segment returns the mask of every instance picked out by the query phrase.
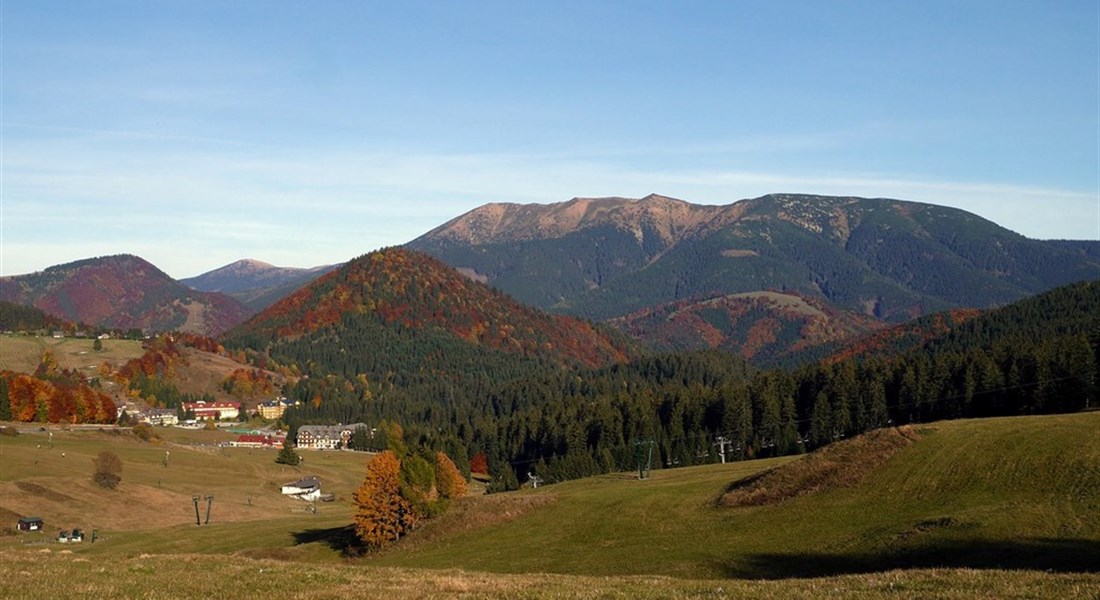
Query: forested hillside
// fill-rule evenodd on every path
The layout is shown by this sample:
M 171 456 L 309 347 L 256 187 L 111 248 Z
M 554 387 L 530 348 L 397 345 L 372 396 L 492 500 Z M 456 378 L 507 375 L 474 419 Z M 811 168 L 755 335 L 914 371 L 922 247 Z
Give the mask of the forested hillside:
M 65 328 L 72 330 L 76 326 L 59 318 L 51 316 L 39 309 L 10 302 L 0 300 L 0 331 L 36 331 L 56 328 L 60 329 Z
M 285 417 L 293 425 L 309 422 L 343 422 L 391 420 L 403 424 L 411 437 L 432 435 L 430 443 L 464 461 L 467 449 L 473 447 L 472 429 L 491 429 L 496 416 L 510 413 L 514 408 L 492 406 L 489 390 L 506 382 L 522 380 L 538 373 L 564 372 L 625 362 L 636 350 L 623 336 L 571 317 L 553 316 L 517 303 L 502 293 L 467 278 L 427 255 L 394 248 L 361 256 L 274 305 L 225 337 L 226 347 L 247 350 L 256 364 L 274 363 L 301 377 L 288 393 L 305 405 Z
M 883 327 L 882 322 L 872 317 L 841 309 L 819 297 L 769 291 L 761 291 L 682 300 L 644 309 L 623 317 L 609 320 L 609 324 L 661 351 L 679 351 L 705 348 L 720 349 L 736 354 L 757 365 L 770 365 L 808 355 L 806 349 L 816 349 L 843 342 Z
M 133 255 L 117 255 L 83 260 L 56 266 L 31 274 L 0 278 L 0 299 L 37 308 L 55 317 L 105 328 L 154 330 L 159 331 L 183 331 L 205 335 L 217 335 L 244 321 L 250 311 L 244 305 L 223 294 L 194 291 L 185 287 L 145 260 Z
M 415 254 L 393 250 L 367 256 L 274 308 L 271 314 L 241 330 L 227 343 L 252 348 L 254 355 L 309 374 L 288 391 L 304 404 L 285 416 L 291 426 L 312 422 L 388 421 L 404 427 L 403 443 L 445 450 L 461 464 L 476 452 L 487 454 L 497 490 L 512 487 L 532 472 L 550 482 L 607 471 L 636 469 L 640 453 L 659 468 L 716 461 L 720 447 L 733 459 L 797 453 L 877 427 L 941 419 L 1076 411 L 1095 404 L 1100 328 L 1100 281 L 1069 286 L 967 319 L 940 318 L 941 332 L 894 352 L 859 354 L 794 370 L 752 370 L 742 359 L 723 352 L 700 352 L 642 358 L 592 369 L 531 353 L 507 354 L 496 344 L 478 344 L 425 317 L 423 298 L 448 296 L 455 282 L 432 267 L 424 272 L 402 268 L 434 264 Z M 457 307 L 478 306 L 467 299 L 434 310 L 453 319 Z M 465 331 L 480 318 L 461 320 Z

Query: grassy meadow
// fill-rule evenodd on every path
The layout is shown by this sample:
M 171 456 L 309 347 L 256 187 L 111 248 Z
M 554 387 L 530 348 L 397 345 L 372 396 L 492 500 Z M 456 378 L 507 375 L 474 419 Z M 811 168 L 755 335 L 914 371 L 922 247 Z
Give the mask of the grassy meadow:
M 0 438 L 0 514 L 6 529 L 0 540 L 0 561 L 13 576 L 0 581 L 0 597 L 39 597 L 34 580 L 65 580 L 83 595 L 99 597 L 241 597 L 267 591 L 286 597 L 575 597 L 579 598 L 752 597 L 1100 597 L 1100 412 L 1065 415 L 943 422 L 918 428 L 916 439 L 852 487 L 834 486 L 760 506 L 727 507 L 720 502 L 735 482 L 777 467 L 803 465 L 805 459 L 785 458 L 657 471 L 650 480 L 639 481 L 629 474 L 614 474 L 506 494 L 469 496 L 386 552 L 364 556 L 348 554 L 351 494 L 362 478 L 368 455 L 346 452 L 305 452 L 300 470 L 274 464 L 275 452 L 216 447 L 229 434 L 161 429 L 164 441 L 144 443 L 129 434 L 92 431 L 55 431 L 52 449 L 42 431 Z M 305 503 L 279 496 L 278 485 L 306 474 L 316 474 L 338 499 L 307 513 Z M 93 485 L 91 458 L 102 449 L 111 449 L 123 459 L 122 483 L 116 491 Z M 68 546 L 47 542 L 60 528 L 98 529 L 101 541 Z M 214 495 L 211 524 L 196 527 L 192 495 Z M 46 519 L 46 533 L 13 533 L 15 519 L 31 514 Z
M 997 568 L 1100 572 L 1100 412 L 1065 415 L 943 422 L 921 428 L 919 441 L 905 448 L 855 487 L 830 489 L 771 505 L 736 508 L 719 507 L 717 502 L 731 482 L 791 459 L 776 459 L 658 471 L 650 481 L 637 481 L 626 475 L 608 475 L 519 493 L 539 506 L 521 518 L 470 530 L 446 522 L 465 518 L 457 511 L 426 527 L 422 534 L 433 542 L 418 544 L 416 540 L 377 559 L 377 564 L 517 573 L 546 572 L 592 575 L 653 574 L 690 578 L 779 578 L 834 575 L 912 568 Z M 432 527 L 452 530 L 434 534 Z
M 142 340 L 111 339 L 102 341 L 102 351 L 93 350 L 94 339 L 69 337 L 63 338 L 44 337 L 19 334 L 0 334 L 0 370 L 9 370 L 18 372 L 33 373 L 37 367 L 44 352 L 48 350 L 52 352 L 61 368 L 69 370 L 76 370 L 89 377 L 97 377 L 99 366 L 105 362 L 118 366 L 143 355 Z

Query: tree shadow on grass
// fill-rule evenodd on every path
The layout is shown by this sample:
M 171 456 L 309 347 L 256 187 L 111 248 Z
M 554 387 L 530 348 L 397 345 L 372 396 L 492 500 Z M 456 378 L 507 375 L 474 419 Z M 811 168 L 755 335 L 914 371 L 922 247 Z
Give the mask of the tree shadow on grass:
M 964 541 L 941 541 L 871 554 L 810 552 L 755 554 L 746 559 L 718 565 L 727 576 L 733 578 L 762 578 L 766 579 L 803 578 L 877 572 L 899 569 L 935 568 L 1007 569 L 1012 570 L 1040 570 L 1059 573 L 1100 572 L 1100 540 L 1035 538 L 1015 540 Z
M 326 544 L 332 549 L 339 552 L 344 557 L 354 557 L 361 556 L 365 550 L 355 532 L 354 524 L 341 527 L 318 529 L 310 529 L 293 533 L 296 545 L 321 542 Z

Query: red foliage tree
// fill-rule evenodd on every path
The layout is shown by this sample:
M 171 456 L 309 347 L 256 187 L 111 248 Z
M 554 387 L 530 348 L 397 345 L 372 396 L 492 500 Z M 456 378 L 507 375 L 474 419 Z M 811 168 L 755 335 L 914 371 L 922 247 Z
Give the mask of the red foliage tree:
M 487 458 L 484 452 L 477 452 L 470 461 L 470 472 L 479 474 L 488 475 L 489 471 L 487 460 Z

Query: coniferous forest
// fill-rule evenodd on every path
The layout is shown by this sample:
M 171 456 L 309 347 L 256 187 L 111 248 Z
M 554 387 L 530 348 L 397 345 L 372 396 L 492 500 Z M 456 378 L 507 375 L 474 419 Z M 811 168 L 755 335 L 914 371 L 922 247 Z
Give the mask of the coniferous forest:
M 1096 405 L 1100 357 L 1100 281 L 1067 286 L 966 319 L 917 343 L 835 354 L 833 358 L 785 369 L 759 370 L 727 352 L 708 351 L 650 356 L 633 348 L 603 365 L 583 364 L 575 357 L 592 357 L 567 336 L 571 359 L 540 350 L 554 346 L 544 335 L 539 345 L 499 333 L 512 314 L 492 314 L 487 325 L 481 319 L 486 312 L 470 311 L 461 336 L 416 315 L 416 301 L 405 298 L 386 300 L 390 308 L 408 301 L 392 319 L 377 311 L 359 310 L 337 283 L 311 291 L 348 306 L 319 325 L 284 336 L 260 329 L 231 331 L 225 346 L 303 376 L 284 391 L 301 405 L 284 415 L 292 433 L 301 424 L 331 422 L 400 424 L 405 443 L 420 449 L 445 451 L 466 472 L 474 454 L 486 454 L 495 489 L 512 489 L 533 474 L 548 482 L 639 467 L 639 460 L 659 469 L 726 460 L 800 453 L 874 428 L 947 419 L 1078 411 Z M 455 299 L 466 293 L 460 281 L 439 277 L 422 268 L 403 294 L 425 297 L 410 289 L 422 284 Z M 421 262 L 401 252 L 371 262 Z M 471 330 L 493 340 L 492 344 L 476 343 Z M 600 348 L 626 348 L 603 337 Z M 368 280 L 375 275 L 361 271 L 354 276 Z M 507 352 L 508 345 L 524 348 L 523 352 Z M 448 310 L 468 310 L 455 303 Z

